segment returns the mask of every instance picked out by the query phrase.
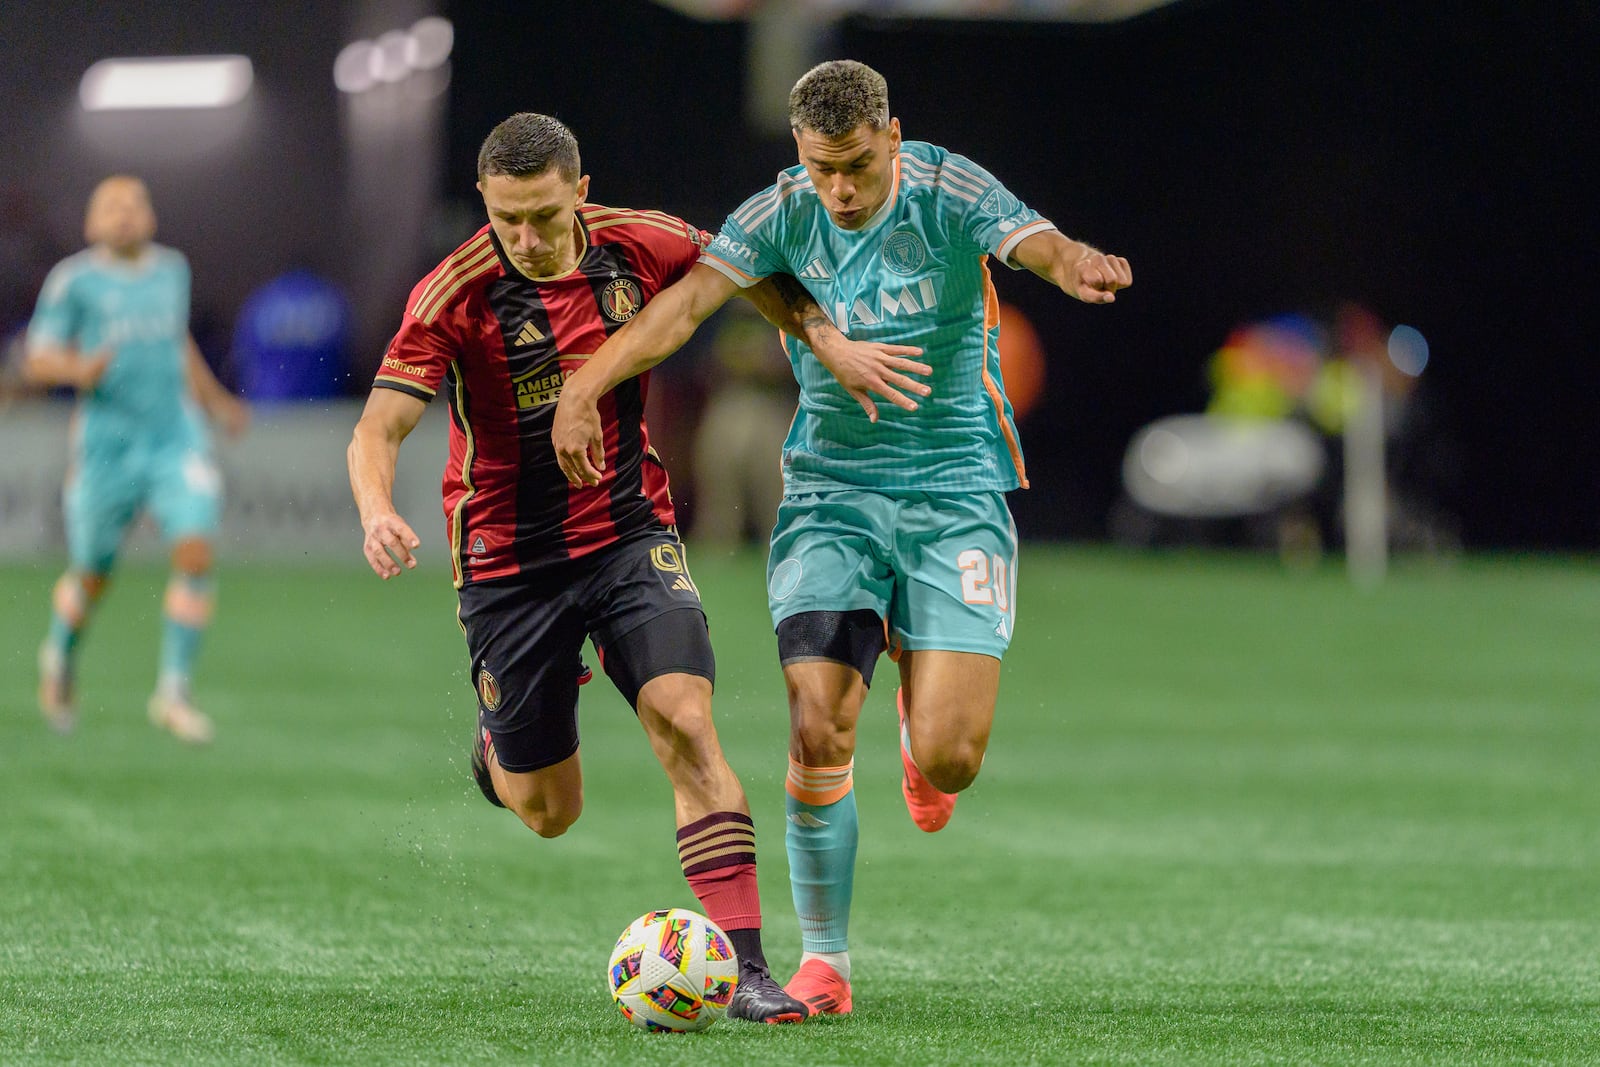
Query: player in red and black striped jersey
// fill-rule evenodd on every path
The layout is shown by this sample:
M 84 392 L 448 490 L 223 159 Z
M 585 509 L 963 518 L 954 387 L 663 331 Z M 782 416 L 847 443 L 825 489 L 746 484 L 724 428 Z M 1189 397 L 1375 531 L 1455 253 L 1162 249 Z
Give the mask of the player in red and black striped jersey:
M 643 414 L 647 381 L 630 379 L 602 399 L 603 446 L 593 458 L 604 474 L 598 485 L 572 487 L 556 462 L 549 431 L 564 379 L 651 298 L 690 271 L 708 235 L 669 214 L 591 206 L 574 136 L 557 119 L 522 112 L 494 128 L 480 151 L 477 176 L 490 222 L 415 287 L 349 447 L 350 478 L 361 516 L 367 562 L 386 580 L 413 566 L 420 539 L 393 507 L 392 488 L 399 447 L 437 391 L 446 392 L 452 420 L 443 490 L 453 570 L 480 709 L 472 768 L 484 795 L 546 838 L 560 835 L 577 819 L 583 801 L 576 714 L 583 639 L 592 639 L 606 673 L 634 707 L 674 788 L 680 864 L 703 909 L 733 940 L 742 964 L 730 1016 L 768 1022 L 799 1021 L 809 1012 L 771 979 L 762 953 L 753 825 L 743 789 L 723 756 L 710 713 L 714 664 L 703 610 L 677 538 L 666 473 L 650 445 Z M 806 338 L 828 320 L 797 282 L 750 289 L 751 301 L 780 328 Z

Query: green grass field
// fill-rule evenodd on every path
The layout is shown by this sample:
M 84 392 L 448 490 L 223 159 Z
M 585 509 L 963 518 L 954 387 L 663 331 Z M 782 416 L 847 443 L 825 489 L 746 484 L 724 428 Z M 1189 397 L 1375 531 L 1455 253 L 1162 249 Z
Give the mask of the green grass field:
M 1031 548 L 1024 557 L 1020 620 L 986 769 L 941 835 L 916 832 L 899 802 L 892 683 L 871 694 L 856 765 L 862 832 L 854 912 L 855 1016 L 776 1029 L 726 1022 L 699 1036 L 645 1035 L 611 1006 L 602 975 L 614 935 L 647 908 L 694 904 L 675 862 L 670 795 L 628 710 L 603 681 L 583 691 L 587 811 L 566 838 L 544 842 L 478 797 L 465 768 L 473 708 L 449 580 L 436 568 L 387 584 L 354 569 L 227 568 L 198 691 L 220 727 L 213 747 L 191 751 L 145 725 L 142 707 L 153 677 L 162 571 L 132 568 L 115 585 L 84 648 L 80 731 L 65 741 L 47 732 L 33 707 L 33 662 L 53 568 L 6 566 L 0 582 L 0 1063 L 144 1064 L 1460 1064 L 1600 1063 L 1600 568 L 1592 561 L 1469 559 L 1450 569 L 1401 568 L 1375 593 L 1355 591 L 1335 568 L 1294 576 L 1263 559 Z M 750 794 L 759 832 L 769 955 L 783 978 L 799 958 L 781 838 L 786 719 L 757 558 L 694 554 L 721 661 L 717 708 L 724 743 Z

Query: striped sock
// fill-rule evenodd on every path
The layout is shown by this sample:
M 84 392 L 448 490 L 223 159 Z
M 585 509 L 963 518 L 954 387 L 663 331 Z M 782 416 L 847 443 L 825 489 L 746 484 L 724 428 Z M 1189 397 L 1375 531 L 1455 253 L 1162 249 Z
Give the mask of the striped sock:
M 686 878 L 707 917 L 732 936 L 735 930 L 760 929 L 761 911 L 757 885 L 755 841 L 753 822 L 747 814 L 730 811 L 712 813 L 678 829 L 677 838 L 680 862 Z
M 853 891 L 853 875 L 858 835 L 857 809 L 853 790 L 853 762 L 840 767 L 805 767 L 791 758 L 786 785 L 786 847 L 789 859 L 792 894 L 800 924 L 803 949 L 808 953 L 845 953 L 848 948 L 847 928 Z

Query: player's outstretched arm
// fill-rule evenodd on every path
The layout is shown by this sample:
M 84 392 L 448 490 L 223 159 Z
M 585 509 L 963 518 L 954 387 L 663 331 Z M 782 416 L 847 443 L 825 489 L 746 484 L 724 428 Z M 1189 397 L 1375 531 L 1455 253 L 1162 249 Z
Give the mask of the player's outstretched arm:
M 250 409 L 248 405 L 228 391 L 213 374 L 191 334 L 186 341 L 186 369 L 190 390 L 209 418 L 220 426 L 228 437 L 237 438 L 245 432 L 250 420 Z
M 624 381 L 651 368 L 684 345 L 701 322 L 737 293 L 737 285 L 715 270 L 697 263 L 679 280 L 653 297 L 627 324 L 605 341 L 583 366 L 565 379 L 554 416 L 551 441 L 561 469 L 572 486 L 599 484 L 604 465 L 604 441 L 597 400 Z
M 1126 258 L 1103 253 L 1086 244 L 1071 239 L 1056 231 L 1046 231 L 1028 236 L 1018 244 L 1011 256 L 1015 261 L 1081 301 L 1099 304 L 1115 302 L 1115 292 L 1132 285 L 1131 268 Z
M 397 514 L 391 497 L 400 444 L 420 420 L 426 406 L 424 401 L 392 389 L 376 388 L 371 392 L 362 415 L 355 428 L 347 453 L 350 481 L 364 531 L 363 552 L 373 571 L 386 580 L 401 573 L 401 563 L 409 570 L 417 565 L 412 552 L 421 542 L 409 525 Z
M 103 375 L 112 357 L 109 351 L 99 352 L 91 356 L 82 354 L 70 347 L 50 344 L 36 344 L 29 347 L 23 369 L 24 378 L 32 384 L 45 387 L 68 386 L 82 393 L 93 389 Z
M 794 277 L 779 273 L 744 291 L 744 295 L 774 326 L 805 341 L 819 361 L 859 404 L 872 422 L 877 422 L 878 409 L 870 394 L 875 394 L 906 410 L 916 410 L 919 404 L 905 393 L 925 397 L 931 393 L 931 386 L 910 378 L 907 374 L 930 375 L 932 367 L 909 358 L 923 353 L 920 347 L 852 340 L 838 330 L 808 290 Z

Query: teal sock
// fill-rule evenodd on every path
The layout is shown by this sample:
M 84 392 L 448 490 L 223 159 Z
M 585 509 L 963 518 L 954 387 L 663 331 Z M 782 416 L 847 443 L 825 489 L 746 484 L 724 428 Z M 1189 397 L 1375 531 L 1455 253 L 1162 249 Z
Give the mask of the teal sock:
M 70 662 L 79 639 L 81 628 L 72 625 L 58 613 L 52 612 L 51 618 L 45 641 L 65 661 Z
M 68 571 L 59 578 L 52 592 L 52 607 L 50 621 L 45 640 L 47 647 L 65 663 L 69 664 L 86 624 L 91 606 L 83 578 L 76 571 Z
M 804 951 L 817 953 L 844 952 L 848 949 L 847 928 L 853 892 L 853 875 L 858 839 L 857 809 L 853 788 L 832 804 L 809 805 L 786 793 L 786 847 L 789 860 L 792 895 L 800 925 Z
M 163 632 L 160 655 L 160 687 L 168 691 L 186 691 L 210 613 L 214 582 L 208 577 L 175 575 L 169 584 L 165 601 Z

